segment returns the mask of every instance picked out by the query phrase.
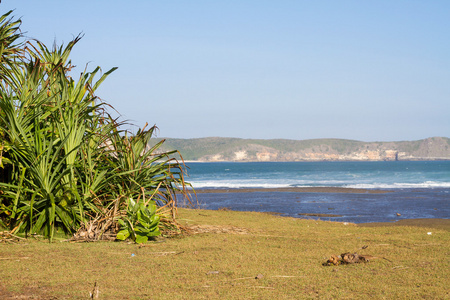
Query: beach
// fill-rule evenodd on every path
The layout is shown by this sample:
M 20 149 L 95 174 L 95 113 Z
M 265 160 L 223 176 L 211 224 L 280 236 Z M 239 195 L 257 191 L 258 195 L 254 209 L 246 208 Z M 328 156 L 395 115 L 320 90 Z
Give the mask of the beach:
M 256 163 L 190 163 L 187 181 L 191 183 L 194 190 L 193 197 L 195 203 L 198 199 L 198 207 L 205 209 L 227 209 L 241 211 L 251 211 L 275 213 L 282 216 L 340 222 L 347 222 L 360 224 L 386 222 L 402 224 L 405 219 L 450 219 L 450 161 L 389 161 L 387 162 L 306 162 L 284 163 L 278 162 Z
M 406 225 L 443 226 L 448 228 L 450 209 L 450 189 L 393 189 L 389 190 L 375 189 L 366 189 L 335 187 L 290 187 L 286 188 L 246 188 L 238 189 L 232 188 L 198 189 L 191 195 L 199 208 L 216 210 L 223 209 L 242 211 L 253 211 L 277 214 L 281 216 L 339 222 L 362 224 L 361 226 L 375 226 L 380 223 L 386 223 L 398 225 Z

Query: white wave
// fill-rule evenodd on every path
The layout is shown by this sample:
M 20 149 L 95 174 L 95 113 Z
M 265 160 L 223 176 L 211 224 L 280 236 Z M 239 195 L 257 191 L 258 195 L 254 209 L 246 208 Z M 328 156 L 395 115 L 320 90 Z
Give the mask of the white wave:
M 450 182 L 427 181 L 420 183 L 361 183 L 349 184 L 348 182 L 328 180 L 318 181 L 309 181 L 281 180 L 277 181 L 255 180 L 216 180 L 204 181 L 192 181 L 190 182 L 195 189 L 216 188 L 275 188 L 298 187 L 343 187 L 350 188 L 373 189 L 394 189 L 417 188 L 450 188 Z
M 450 182 L 442 182 L 428 181 L 424 181 L 426 182 L 418 183 L 391 183 L 393 184 L 385 183 L 360 184 L 353 184 L 347 185 L 344 187 L 352 188 L 375 189 L 392 189 L 415 188 L 450 188 Z
M 209 182 L 191 182 L 191 183 L 193 187 L 198 189 L 199 188 L 279 188 L 290 187 L 290 185 L 288 184 L 274 183 L 252 183 L 243 181 L 243 182 L 218 181 L 211 181 Z

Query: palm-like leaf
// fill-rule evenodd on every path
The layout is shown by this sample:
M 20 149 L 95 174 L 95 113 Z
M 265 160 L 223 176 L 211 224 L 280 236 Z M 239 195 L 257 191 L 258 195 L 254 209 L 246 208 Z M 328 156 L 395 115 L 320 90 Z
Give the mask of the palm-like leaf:
M 0 217 L 14 232 L 43 233 L 52 239 L 55 229 L 60 228 L 67 232 L 74 232 L 90 222 L 103 222 L 109 226 L 115 223 L 128 230 L 127 234 L 120 230 L 119 238 L 131 236 L 136 242 L 145 242 L 149 237 L 159 234 L 159 215 L 169 210 L 174 217 L 176 192 L 184 189 L 183 167 L 170 156 L 176 153 L 157 153 L 162 142 L 149 149 L 148 145 L 155 127 L 139 130 L 136 135 L 130 136 L 120 128 L 121 124 L 107 113 L 108 104 L 98 102 L 95 92 L 99 86 L 116 68 L 111 69 L 95 80 L 100 71 L 99 66 L 92 72 L 84 71 L 77 82 L 67 75 L 71 69 L 70 52 L 81 37 L 77 37 L 66 46 L 48 48 L 39 41 L 18 43 L 20 21 L 8 20 L 10 12 L 0 18 L 0 58 L 0 133 L 2 137 L 0 152 L 0 189 L 4 197 L 0 199 Z M 157 213 L 156 203 L 160 207 Z

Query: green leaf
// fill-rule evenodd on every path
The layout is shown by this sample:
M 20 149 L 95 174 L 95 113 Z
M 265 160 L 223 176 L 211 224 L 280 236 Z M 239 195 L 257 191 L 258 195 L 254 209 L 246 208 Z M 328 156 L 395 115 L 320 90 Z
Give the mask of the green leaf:
M 121 219 L 117 219 L 117 221 L 121 227 L 126 228 L 128 227 L 126 223 Z
M 135 242 L 139 244 L 144 243 L 146 243 L 148 240 L 148 236 L 144 235 L 138 235 L 137 233 Z
M 130 235 L 130 233 L 128 229 L 124 229 L 124 230 L 119 231 L 116 236 L 116 239 L 121 240 L 126 240 Z

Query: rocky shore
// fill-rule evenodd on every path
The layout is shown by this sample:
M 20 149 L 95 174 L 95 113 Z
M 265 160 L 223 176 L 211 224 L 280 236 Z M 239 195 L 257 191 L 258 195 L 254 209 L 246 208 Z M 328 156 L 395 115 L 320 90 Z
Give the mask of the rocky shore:
M 162 149 L 168 151 L 177 149 L 185 161 L 208 162 L 271 162 L 316 161 L 371 161 L 424 160 L 450 160 L 450 139 L 445 137 L 434 137 L 416 141 L 382 142 L 365 142 L 352 140 L 336 139 L 290 140 L 279 139 L 269 140 L 226 138 L 212 138 L 186 139 L 166 139 Z

